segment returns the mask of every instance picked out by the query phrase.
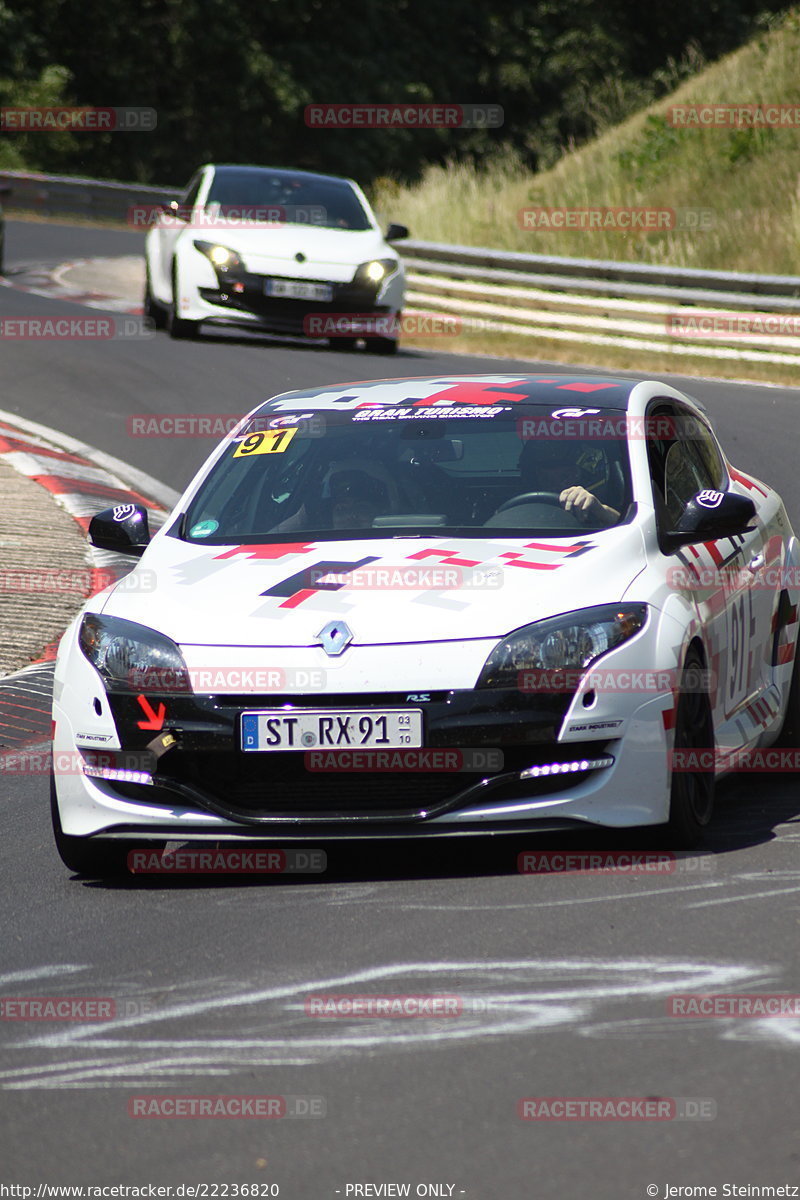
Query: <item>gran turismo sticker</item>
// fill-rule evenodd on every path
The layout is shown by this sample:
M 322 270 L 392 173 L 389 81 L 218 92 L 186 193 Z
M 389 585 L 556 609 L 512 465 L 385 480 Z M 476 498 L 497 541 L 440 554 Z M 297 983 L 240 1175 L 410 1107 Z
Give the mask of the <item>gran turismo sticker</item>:
M 219 522 L 213 519 L 209 519 L 198 523 L 193 526 L 190 531 L 190 536 L 201 538 L 207 537 L 213 534 L 219 526 Z
M 572 407 L 554 410 L 551 414 L 554 419 L 575 418 L 580 418 L 589 415 L 594 415 L 599 414 L 601 410 L 596 408 L 590 408 Z
M 722 492 L 710 489 L 705 489 L 696 494 L 695 498 L 697 503 L 704 508 L 711 509 L 717 508 L 723 499 L 724 493 Z
M 284 453 L 297 432 L 297 426 L 289 428 L 283 428 L 255 433 L 251 434 L 244 438 L 235 451 L 232 457 L 248 457 L 261 454 Z
M 474 419 L 489 419 L 511 410 L 509 406 L 494 406 L 482 408 L 463 407 L 421 408 L 390 408 L 366 407 L 357 411 L 353 416 L 353 421 L 410 420 L 467 418 Z

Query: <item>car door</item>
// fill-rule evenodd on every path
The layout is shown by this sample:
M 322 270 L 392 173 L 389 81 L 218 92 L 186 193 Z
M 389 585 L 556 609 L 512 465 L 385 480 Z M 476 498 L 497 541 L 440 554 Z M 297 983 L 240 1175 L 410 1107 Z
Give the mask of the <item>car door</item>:
M 676 577 L 686 581 L 705 631 L 717 746 L 732 750 L 749 740 L 750 725 L 739 720 L 741 713 L 755 702 L 771 684 L 771 619 L 777 600 L 777 587 L 769 585 L 764 523 L 760 518 L 749 532 L 732 537 L 683 546 L 673 555 Z M 676 401 L 654 405 L 652 416 L 670 419 L 652 422 L 653 430 L 666 436 L 648 438 L 648 451 L 660 532 L 675 528 L 689 500 L 699 492 L 725 491 L 732 485 L 723 455 L 708 424 Z
M 154 247 L 151 264 L 153 290 L 157 298 L 169 304 L 172 300 L 172 264 L 175 252 L 175 246 L 179 237 L 190 225 L 191 217 L 206 175 L 203 171 L 198 171 L 192 178 L 179 199 L 175 210 L 165 212 L 153 230 Z

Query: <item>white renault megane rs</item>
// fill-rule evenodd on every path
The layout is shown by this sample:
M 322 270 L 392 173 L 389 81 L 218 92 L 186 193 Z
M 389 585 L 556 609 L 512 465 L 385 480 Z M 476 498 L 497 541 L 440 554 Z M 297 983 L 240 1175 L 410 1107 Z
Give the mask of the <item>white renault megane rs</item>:
M 204 323 L 318 338 L 335 336 L 337 349 L 351 348 L 358 337 L 367 336 L 370 351 L 391 354 L 397 347 L 397 326 L 404 295 L 404 266 L 391 243 L 409 236 L 406 227 L 392 224 L 384 237 L 363 192 L 351 179 L 257 166 L 207 165 L 199 169 L 181 197 L 161 212 L 146 238 L 145 314 L 176 338 L 194 337 Z
M 94 545 L 141 557 L 132 575 L 91 599 L 60 642 L 55 678 L 53 816 L 57 844 L 65 864 L 79 871 L 109 873 L 133 847 L 178 841 L 208 845 L 317 839 L 463 835 L 502 831 L 662 825 L 671 844 L 693 844 L 711 818 L 714 781 L 749 751 L 797 734 L 798 545 L 778 494 L 728 462 L 700 405 L 659 381 L 510 375 L 392 379 L 285 393 L 260 405 L 219 445 L 151 541 L 145 509 L 128 505 L 97 514 L 89 529 Z

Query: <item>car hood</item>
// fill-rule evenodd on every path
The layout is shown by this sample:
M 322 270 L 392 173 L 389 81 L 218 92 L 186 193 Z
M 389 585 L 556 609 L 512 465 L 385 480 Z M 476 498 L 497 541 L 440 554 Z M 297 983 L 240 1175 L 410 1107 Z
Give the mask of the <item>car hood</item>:
M 346 620 L 355 645 L 383 645 L 502 637 L 516 628 L 553 614 L 618 601 L 646 561 L 639 528 L 628 525 L 596 534 L 541 540 L 407 537 L 280 544 L 216 546 L 191 544 L 160 534 L 128 577 L 91 605 L 104 612 L 156 628 L 181 645 L 281 647 L 305 647 L 318 644 L 318 634 L 330 621 Z
M 186 236 L 192 239 L 218 243 L 237 252 L 250 269 L 255 268 L 259 260 L 281 261 L 297 263 L 296 255 L 301 254 L 309 263 L 349 265 L 356 266 L 375 257 L 395 257 L 378 230 L 372 229 L 357 231 L 325 228 L 313 225 L 293 224 L 244 228 L 221 223 L 209 229 L 191 228 L 186 231 Z

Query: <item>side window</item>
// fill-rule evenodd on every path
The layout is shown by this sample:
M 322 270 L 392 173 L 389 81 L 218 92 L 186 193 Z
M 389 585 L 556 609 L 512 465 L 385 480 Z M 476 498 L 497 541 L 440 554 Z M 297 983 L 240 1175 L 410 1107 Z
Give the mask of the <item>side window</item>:
M 723 458 L 708 426 L 693 413 L 676 403 L 665 401 L 654 406 L 648 411 L 648 457 L 659 529 L 664 530 L 676 524 L 693 494 L 704 489 L 722 490 L 726 485 L 727 476 Z

